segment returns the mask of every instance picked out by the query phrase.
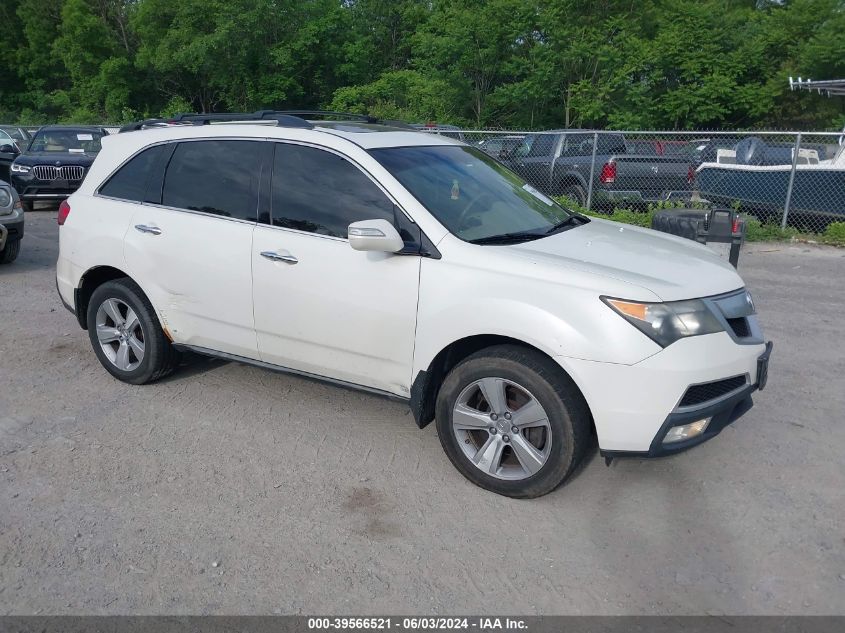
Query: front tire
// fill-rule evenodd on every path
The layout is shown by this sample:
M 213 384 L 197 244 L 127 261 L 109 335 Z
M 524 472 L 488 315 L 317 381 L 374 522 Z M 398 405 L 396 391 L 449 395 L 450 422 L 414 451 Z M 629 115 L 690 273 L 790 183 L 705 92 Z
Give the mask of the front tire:
M 88 333 L 96 355 L 105 369 L 121 381 L 138 385 L 155 381 L 171 373 L 178 365 L 178 353 L 164 334 L 153 307 L 138 285 L 127 277 L 104 283 L 94 290 L 89 302 L 87 314 Z
M 465 477 L 477 485 L 502 495 L 517 498 L 535 498 L 551 492 L 567 478 L 583 458 L 590 437 L 590 414 L 582 395 L 570 378 L 549 358 L 536 351 L 514 345 L 502 345 L 484 349 L 468 357 L 450 371 L 439 390 L 436 406 L 436 422 L 441 445 L 452 463 Z
M 0 264 L 9 264 L 16 260 L 20 251 L 20 239 L 13 239 L 15 240 L 7 241 L 2 250 L 0 250 Z

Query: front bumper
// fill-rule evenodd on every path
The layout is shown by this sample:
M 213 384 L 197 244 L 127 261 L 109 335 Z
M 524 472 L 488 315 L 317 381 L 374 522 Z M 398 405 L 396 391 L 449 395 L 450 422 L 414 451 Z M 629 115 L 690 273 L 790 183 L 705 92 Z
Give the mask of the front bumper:
M 767 362 L 760 362 L 761 357 L 767 359 L 772 344 L 739 345 L 725 332 L 683 339 L 635 365 L 604 363 L 567 358 L 557 359 L 579 386 L 590 408 L 596 426 L 600 450 L 603 455 L 631 455 L 652 457 L 679 452 L 711 438 L 750 409 L 752 394 L 766 378 Z M 744 377 L 742 385 L 727 393 L 693 406 L 682 406 L 682 398 L 690 386 L 719 381 L 731 377 Z M 702 434 L 689 440 L 664 445 L 663 440 L 670 428 L 708 417 L 712 418 Z
M 68 180 L 58 179 L 41 181 L 31 173 L 24 174 L 11 173 L 11 183 L 18 193 L 20 198 L 29 202 L 41 200 L 64 200 L 77 190 L 81 184 L 82 180 Z

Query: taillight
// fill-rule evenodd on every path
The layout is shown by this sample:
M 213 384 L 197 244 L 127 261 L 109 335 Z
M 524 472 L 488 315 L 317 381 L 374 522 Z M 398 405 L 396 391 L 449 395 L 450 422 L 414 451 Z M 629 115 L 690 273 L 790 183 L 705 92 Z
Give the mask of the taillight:
M 690 185 L 694 183 L 695 177 L 695 170 L 694 170 L 692 165 L 688 165 L 688 171 L 687 180 Z
M 732 227 L 732 234 L 736 234 L 740 232 L 740 227 L 741 219 L 737 216 L 735 216 L 733 220 Z
M 64 225 L 70 213 L 71 209 L 69 204 L 67 200 L 63 200 L 60 204 L 58 211 L 57 221 L 60 226 Z
M 615 182 L 617 169 L 615 161 L 609 161 L 603 165 L 600 174 L 600 182 L 606 184 Z

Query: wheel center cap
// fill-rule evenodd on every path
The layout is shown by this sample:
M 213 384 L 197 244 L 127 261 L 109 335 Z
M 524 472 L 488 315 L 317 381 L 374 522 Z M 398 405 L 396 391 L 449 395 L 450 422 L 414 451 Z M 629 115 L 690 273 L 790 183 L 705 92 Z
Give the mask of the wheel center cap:
M 497 423 L 498 428 L 503 431 L 505 431 L 509 429 L 510 425 L 510 423 L 506 420 L 502 418 Z

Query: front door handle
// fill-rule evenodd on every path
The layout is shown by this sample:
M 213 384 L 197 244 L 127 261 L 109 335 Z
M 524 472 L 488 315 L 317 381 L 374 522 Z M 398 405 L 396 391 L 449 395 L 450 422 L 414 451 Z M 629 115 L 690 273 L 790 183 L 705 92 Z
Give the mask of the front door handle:
M 279 261 L 284 262 L 288 264 L 294 264 L 298 263 L 298 259 L 294 256 L 288 253 L 284 254 L 280 254 L 276 252 L 270 251 L 264 251 L 259 254 L 263 257 L 269 259 L 273 261 Z
M 159 235 L 163 232 L 159 227 L 140 224 L 133 227 L 140 232 L 155 235 Z

